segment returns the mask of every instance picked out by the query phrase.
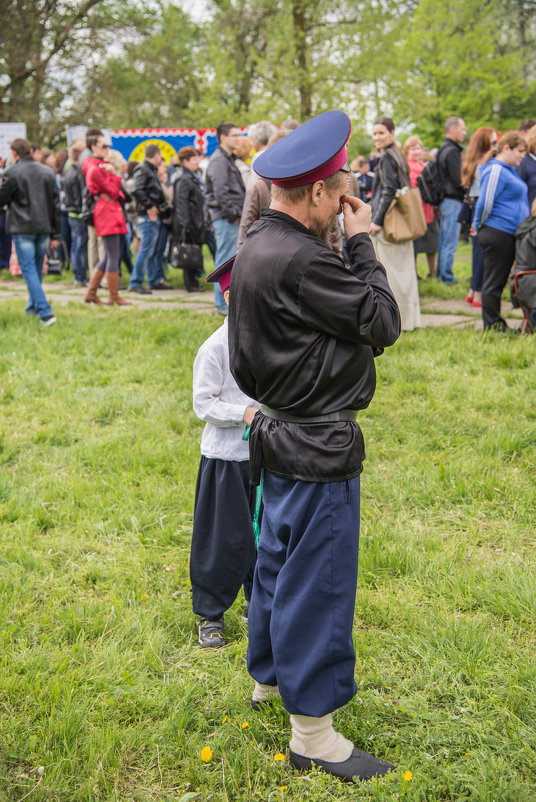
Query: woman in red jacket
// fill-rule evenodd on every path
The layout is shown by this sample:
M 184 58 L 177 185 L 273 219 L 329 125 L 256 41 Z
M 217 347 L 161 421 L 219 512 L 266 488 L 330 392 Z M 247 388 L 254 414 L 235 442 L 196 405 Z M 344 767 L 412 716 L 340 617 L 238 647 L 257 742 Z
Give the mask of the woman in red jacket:
M 93 214 L 93 221 L 97 236 L 102 237 L 104 256 L 97 264 L 91 277 L 85 301 L 89 303 L 102 303 L 96 293 L 105 272 L 109 294 L 108 304 L 130 305 L 130 303 L 119 296 L 120 235 L 127 233 L 127 227 L 119 199 L 125 197 L 121 187 L 121 177 L 115 175 L 113 166 L 106 161 L 96 158 L 88 158 L 83 162 L 82 171 L 86 178 L 86 184 L 89 191 L 96 199 Z

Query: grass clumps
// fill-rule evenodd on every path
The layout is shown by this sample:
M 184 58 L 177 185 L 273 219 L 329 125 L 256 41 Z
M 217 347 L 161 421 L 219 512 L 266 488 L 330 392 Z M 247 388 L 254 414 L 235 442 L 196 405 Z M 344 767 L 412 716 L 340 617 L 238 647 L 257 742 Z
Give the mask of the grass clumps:
M 261 715 L 249 708 L 251 683 L 244 666 L 248 632 L 240 617 L 240 598 L 226 617 L 227 648 L 217 654 L 199 651 L 191 608 L 188 569 L 194 491 L 202 426 L 191 409 L 191 366 L 198 347 L 221 322 L 215 317 L 174 310 L 128 310 L 128 314 L 72 306 L 62 309 L 56 327 L 41 332 L 19 310 L 0 305 L 2 341 L 0 398 L 0 798 L 13 802 L 23 797 L 50 802 L 178 800 L 424 800 L 493 800 L 527 802 L 535 798 L 536 693 L 535 640 L 536 422 L 533 399 L 535 360 L 533 339 L 487 338 L 471 330 L 430 329 L 406 334 L 377 361 L 378 389 L 372 405 L 359 416 L 367 447 L 362 493 L 360 565 L 355 624 L 357 697 L 336 715 L 336 725 L 361 747 L 396 764 L 396 772 L 382 780 L 350 787 L 318 772 L 299 776 L 288 765 L 289 718 L 277 702 Z

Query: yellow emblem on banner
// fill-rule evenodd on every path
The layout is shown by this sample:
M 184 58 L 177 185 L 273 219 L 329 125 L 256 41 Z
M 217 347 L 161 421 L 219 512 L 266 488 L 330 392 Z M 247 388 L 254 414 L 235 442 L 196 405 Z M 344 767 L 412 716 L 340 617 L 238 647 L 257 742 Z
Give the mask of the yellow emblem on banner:
M 129 160 L 141 162 L 144 158 L 146 145 L 153 144 L 159 146 L 164 162 L 169 165 L 171 157 L 177 155 L 175 148 L 168 142 L 161 139 L 154 138 L 145 140 L 136 146 L 129 156 Z

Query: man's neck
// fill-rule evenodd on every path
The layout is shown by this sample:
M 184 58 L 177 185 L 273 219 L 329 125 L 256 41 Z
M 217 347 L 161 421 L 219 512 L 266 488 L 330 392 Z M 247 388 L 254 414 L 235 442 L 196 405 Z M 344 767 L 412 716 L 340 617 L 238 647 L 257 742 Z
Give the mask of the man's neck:
M 281 212 L 293 218 L 302 224 L 305 228 L 310 228 L 311 220 L 308 204 L 289 204 L 276 200 L 272 200 L 269 208 L 275 211 Z
M 221 142 L 219 146 L 227 155 L 232 156 L 232 151 L 229 147 L 228 145 L 222 143 Z

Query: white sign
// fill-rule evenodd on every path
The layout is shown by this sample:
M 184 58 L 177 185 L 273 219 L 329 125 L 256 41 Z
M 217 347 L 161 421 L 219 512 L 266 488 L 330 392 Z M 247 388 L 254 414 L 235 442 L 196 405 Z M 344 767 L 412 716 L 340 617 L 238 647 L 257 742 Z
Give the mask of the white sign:
M 0 123 L 0 157 L 5 158 L 11 157 L 10 142 L 17 138 L 26 138 L 26 123 L 20 122 L 14 123 Z

